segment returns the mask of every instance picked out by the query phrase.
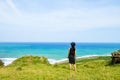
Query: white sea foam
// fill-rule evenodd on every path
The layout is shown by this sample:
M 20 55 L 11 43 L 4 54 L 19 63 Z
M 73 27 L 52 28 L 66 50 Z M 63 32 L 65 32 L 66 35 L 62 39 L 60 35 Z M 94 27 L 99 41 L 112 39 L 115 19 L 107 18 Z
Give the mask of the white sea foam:
M 18 58 L 0 58 L 3 62 L 5 66 L 9 65 L 10 64 L 15 60 Z
M 77 59 L 82 58 L 86 58 L 98 56 L 111 56 L 109 55 L 87 55 L 85 56 L 77 57 Z
M 2 60 L 5 66 L 6 66 L 10 64 L 15 60 L 18 58 L 0 58 L 0 60 Z M 58 60 L 52 59 L 48 59 L 49 63 L 52 64 L 59 63 L 67 60 L 67 58 L 65 59 Z
M 52 64 L 58 63 L 69 60 L 67 58 L 65 59 L 58 60 L 52 59 L 48 59 L 49 63 Z
M 52 59 L 48 59 L 49 63 L 51 64 L 60 63 L 68 61 L 68 59 L 66 58 L 64 59 L 58 60 Z M 87 58 L 99 56 L 111 56 L 109 55 L 89 55 L 85 56 L 78 57 L 75 59 L 86 58 Z
M 100 55 L 87 55 L 85 56 L 77 57 L 77 59 L 80 58 L 86 58 L 98 56 L 102 56 Z
M 0 58 L 4 63 L 5 67 L 6 66 L 10 64 L 15 60 L 18 58 Z M 48 59 L 49 63 L 51 64 L 60 63 L 66 61 L 68 61 L 68 59 L 66 58 L 59 60 L 52 59 Z M 109 55 L 89 55 L 85 56 L 78 57 L 75 59 L 86 58 L 98 56 L 111 56 Z

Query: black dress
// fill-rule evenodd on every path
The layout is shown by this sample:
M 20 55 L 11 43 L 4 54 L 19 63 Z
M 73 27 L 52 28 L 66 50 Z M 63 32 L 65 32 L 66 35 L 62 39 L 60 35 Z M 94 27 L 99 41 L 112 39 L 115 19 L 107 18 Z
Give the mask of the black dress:
M 70 48 L 69 54 L 68 59 L 69 57 L 69 63 L 71 64 L 75 64 L 75 48 Z

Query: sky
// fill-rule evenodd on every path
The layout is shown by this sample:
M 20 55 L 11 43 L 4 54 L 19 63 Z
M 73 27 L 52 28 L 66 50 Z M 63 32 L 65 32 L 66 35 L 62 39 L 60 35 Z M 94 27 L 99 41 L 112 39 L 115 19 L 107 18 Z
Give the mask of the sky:
M 120 32 L 120 0 L 0 0 L 0 42 L 73 42 L 71 41 L 78 42 L 120 42 L 120 36 L 119 38 Z

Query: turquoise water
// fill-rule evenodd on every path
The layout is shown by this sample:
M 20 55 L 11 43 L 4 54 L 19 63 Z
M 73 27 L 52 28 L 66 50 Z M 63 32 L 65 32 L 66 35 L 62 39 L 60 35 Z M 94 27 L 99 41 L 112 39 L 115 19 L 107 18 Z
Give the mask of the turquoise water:
M 70 43 L 0 43 L 0 58 L 4 59 L 5 58 L 9 59 L 10 58 L 18 58 L 25 55 L 31 55 L 44 56 L 48 58 L 49 59 L 59 60 L 67 58 L 68 52 L 68 48 L 70 48 Z M 120 49 L 120 43 L 76 43 L 76 47 L 77 57 L 89 56 L 96 55 L 111 55 L 111 51 L 112 52 L 116 50 Z
M 0 58 L 16 58 L 26 55 L 33 55 L 44 56 L 48 58 L 58 59 L 62 59 L 67 57 L 68 49 L 70 46 L 70 44 L 68 43 L 0 43 Z M 116 50 L 120 49 L 120 43 L 76 43 L 76 47 L 77 55 L 78 57 L 90 55 L 110 55 L 111 53 L 112 52 Z

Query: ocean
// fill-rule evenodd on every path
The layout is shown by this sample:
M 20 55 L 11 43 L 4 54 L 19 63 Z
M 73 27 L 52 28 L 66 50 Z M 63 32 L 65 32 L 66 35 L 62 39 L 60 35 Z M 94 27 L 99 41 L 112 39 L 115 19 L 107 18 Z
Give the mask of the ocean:
M 59 43 L 61 42 L 57 43 L 52 42 L 50 43 L 45 42 L 43 43 L 0 43 L 0 58 L 4 63 L 6 65 L 10 64 L 11 62 L 20 57 L 27 55 L 39 56 L 43 56 L 47 57 L 50 63 L 53 64 L 56 62 L 64 60 L 66 60 L 68 55 L 68 50 L 70 47 L 70 43 Z M 76 51 L 77 57 L 81 57 L 94 56 L 104 56 L 104 55 L 106 56 L 111 55 L 112 52 L 120 49 L 120 43 L 76 43 Z

